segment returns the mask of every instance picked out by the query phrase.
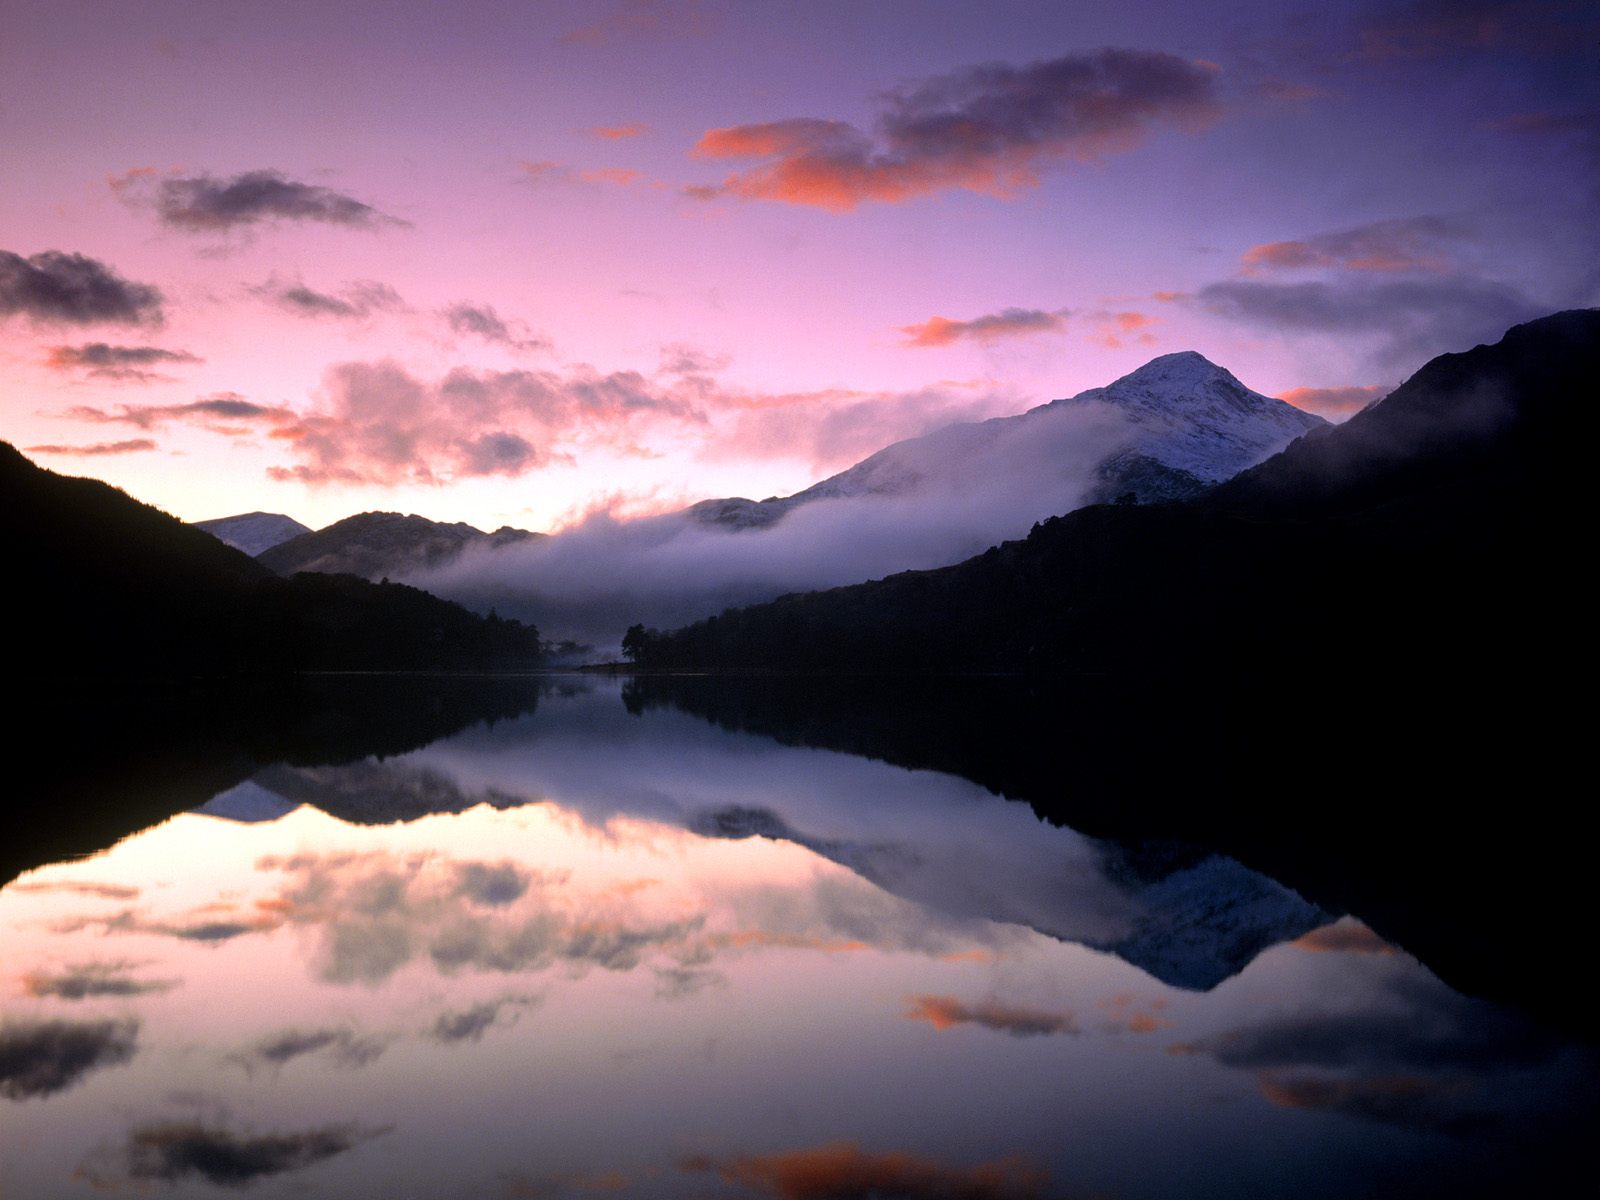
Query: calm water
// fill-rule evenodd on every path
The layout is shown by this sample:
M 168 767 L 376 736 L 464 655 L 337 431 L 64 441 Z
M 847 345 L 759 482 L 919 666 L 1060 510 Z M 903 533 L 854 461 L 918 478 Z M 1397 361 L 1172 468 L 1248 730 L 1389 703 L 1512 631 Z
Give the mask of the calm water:
M 1592 1051 L 1522 1011 L 1459 995 L 1406 949 L 1233 859 L 1204 849 L 1087 838 L 963 778 L 717 726 L 670 705 L 646 705 L 608 680 L 546 686 L 531 712 L 470 727 L 408 753 L 318 765 L 276 763 L 92 856 L 28 869 L 0 891 L 0 1194 L 8 1198 L 138 1194 L 381 1197 L 960 1197 L 1501 1195 L 1564 1156 L 1593 1123 Z

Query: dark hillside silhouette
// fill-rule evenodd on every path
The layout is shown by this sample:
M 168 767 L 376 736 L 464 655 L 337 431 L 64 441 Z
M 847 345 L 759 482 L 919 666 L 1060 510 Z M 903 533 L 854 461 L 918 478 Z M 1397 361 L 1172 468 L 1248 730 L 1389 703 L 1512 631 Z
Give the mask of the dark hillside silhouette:
M 5 550 L 13 638 L 9 667 L 23 675 L 67 671 L 182 674 L 347 669 L 523 668 L 538 663 L 538 631 L 521 623 L 482 617 L 416 589 L 340 576 L 303 575 L 283 580 L 247 556 L 201 531 L 98 481 L 67 477 L 39 468 L 8 444 L 0 442 L 0 543 Z

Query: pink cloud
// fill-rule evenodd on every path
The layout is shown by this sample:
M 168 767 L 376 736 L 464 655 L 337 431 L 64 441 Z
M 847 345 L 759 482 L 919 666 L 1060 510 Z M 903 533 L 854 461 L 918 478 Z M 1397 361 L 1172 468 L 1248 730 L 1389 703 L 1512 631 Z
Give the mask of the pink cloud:
M 1046 311 L 1016 308 L 1008 308 L 997 312 L 962 321 L 935 316 L 922 323 L 899 327 L 899 332 L 906 334 L 906 345 L 916 347 L 933 347 L 946 346 L 964 339 L 988 342 L 998 338 L 1048 332 L 1059 332 L 1065 328 L 1067 310 Z

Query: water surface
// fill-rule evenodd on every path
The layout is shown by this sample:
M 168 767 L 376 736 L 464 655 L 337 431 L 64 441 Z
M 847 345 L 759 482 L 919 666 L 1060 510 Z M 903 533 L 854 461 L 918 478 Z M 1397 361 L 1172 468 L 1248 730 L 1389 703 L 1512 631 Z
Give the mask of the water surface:
M 1127 1197 L 1490 1194 L 1524 1183 L 1565 1154 L 1593 1118 L 1591 1050 L 1558 1021 L 1464 995 L 1363 921 L 1202 843 L 1085 836 L 965 778 L 716 724 L 603 679 L 544 684 L 530 701 L 407 753 L 294 755 L 256 765 L 197 804 L 88 856 L 25 870 L 0 893 L 0 1195 L 86 1197 L 105 1190 L 199 1196 L 245 1188 L 261 1196 Z

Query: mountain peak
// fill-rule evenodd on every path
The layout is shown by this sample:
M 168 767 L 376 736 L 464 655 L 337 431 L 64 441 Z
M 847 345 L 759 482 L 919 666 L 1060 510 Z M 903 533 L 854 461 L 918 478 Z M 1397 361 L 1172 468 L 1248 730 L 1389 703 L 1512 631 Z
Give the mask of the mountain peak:
M 1159 356 L 1110 384 L 1114 389 L 1118 384 L 1167 385 L 1221 381 L 1243 388 L 1242 384 L 1226 369 L 1212 362 L 1197 351 L 1187 350 Z

